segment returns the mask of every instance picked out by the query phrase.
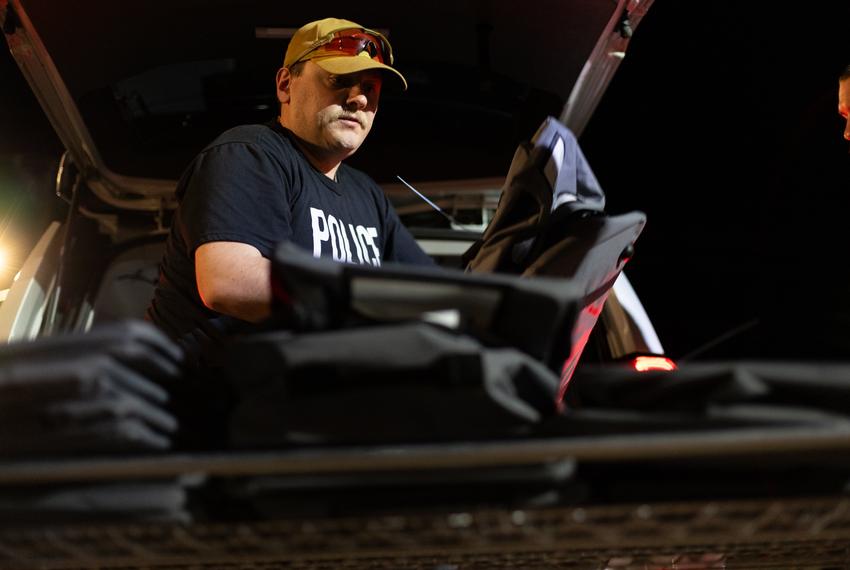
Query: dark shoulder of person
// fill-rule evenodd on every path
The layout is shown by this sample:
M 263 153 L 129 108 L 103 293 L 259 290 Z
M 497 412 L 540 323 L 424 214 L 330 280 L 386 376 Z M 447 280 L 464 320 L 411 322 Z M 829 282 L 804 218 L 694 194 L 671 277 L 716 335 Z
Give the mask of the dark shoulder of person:
M 379 208 L 383 216 L 384 210 L 389 204 L 389 200 L 383 190 L 373 178 L 366 173 L 349 165 L 342 163 L 339 170 L 339 178 L 346 177 L 348 183 L 353 185 L 370 193 L 371 197 Z
M 257 145 L 263 148 L 277 148 L 281 147 L 292 148 L 292 143 L 289 139 L 285 130 L 275 120 L 262 124 L 251 124 L 236 126 L 225 131 L 204 148 L 203 152 L 220 145 L 235 143 Z

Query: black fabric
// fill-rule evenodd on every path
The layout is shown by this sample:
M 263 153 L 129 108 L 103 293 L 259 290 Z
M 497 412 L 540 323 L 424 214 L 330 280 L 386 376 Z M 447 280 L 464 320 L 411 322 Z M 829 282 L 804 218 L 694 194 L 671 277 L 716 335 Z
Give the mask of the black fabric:
M 238 398 L 231 422 L 231 445 L 242 448 L 274 446 L 289 443 L 367 443 L 519 436 L 544 417 L 553 414 L 557 375 L 533 359 L 514 349 L 485 349 L 475 339 L 423 323 L 368 327 L 309 334 L 272 333 L 247 337 L 230 347 L 228 374 Z
M 130 393 L 117 392 L 97 397 L 50 399 L 33 402 L 22 408 L 18 402 L 3 401 L 0 405 L 0 432 L 7 430 L 12 432 L 29 424 L 35 424 L 42 428 L 59 429 L 72 426 L 76 423 L 111 421 L 119 421 L 125 419 L 137 419 L 160 431 L 173 432 L 177 427 L 177 420 L 163 409 Z
M 315 258 L 288 243 L 283 243 L 276 250 L 272 265 L 273 308 L 283 326 L 301 331 L 320 330 L 357 326 L 364 323 L 391 323 L 435 318 L 435 313 L 450 313 L 456 320 L 452 327 L 475 338 L 487 346 L 518 348 L 557 371 L 571 350 L 571 331 L 583 296 L 570 281 L 559 279 L 522 279 L 515 276 L 470 274 L 462 271 L 435 267 L 414 267 L 388 264 L 380 268 L 339 264 Z
M 679 370 L 639 372 L 623 367 L 584 366 L 574 376 L 569 394 L 570 406 L 559 416 L 548 423 L 546 430 L 560 435 L 675 432 L 681 433 L 732 428 L 786 428 L 809 427 L 850 430 L 850 364 L 814 364 L 778 362 L 731 362 L 691 363 Z
M 46 359 L 55 359 L 58 363 L 64 359 L 89 358 L 101 357 L 114 364 L 119 364 L 147 378 L 155 378 L 160 385 L 180 376 L 184 355 L 180 348 L 158 329 L 141 320 L 122 320 L 96 326 L 84 334 L 57 335 L 50 337 L 44 337 L 32 342 L 14 343 L 0 346 L 0 373 L 8 372 L 10 366 L 26 366 L 43 364 L 42 369 L 54 376 L 62 374 L 61 365 L 56 366 L 57 370 L 50 370 Z M 148 397 L 162 399 L 166 392 L 156 384 L 145 382 L 136 387 Z M 118 381 L 130 381 L 122 377 Z
M 605 212 L 605 195 L 584 156 L 573 133 L 556 119 L 548 116 L 529 143 L 521 144 L 515 153 L 494 218 L 481 238 L 463 255 L 469 272 L 502 272 L 537 278 L 543 276 L 569 278 L 584 295 L 575 325 L 570 332 L 571 352 L 560 365 L 562 372 L 558 401 L 564 398 L 572 376 L 613 285 L 634 250 L 633 245 L 643 229 L 646 219 L 642 212 L 634 212 L 618 216 L 608 216 Z
M 178 426 L 177 420 L 168 408 L 169 392 L 182 372 L 183 355 L 181 350 L 161 332 L 148 323 L 138 321 L 113 323 L 93 329 L 90 333 L 58 336 L 5 346 L 0 349 L 0 457 L 16 457 L 167 449 Z
M 544 417 L 554 413 L 558 368 L 570 350 L 570 335 L 581 294 L 566 280 L 542 278 L 528 281 L 515 276 L 479 275 L 433 267 L 415 267 L 387 264 L 379 268 L 336 263 L 313 255 L 286 241 L 277 247 L 272 262 L 273 309 L 285 332 L 243 335 L 227 347 L 229 366 L 224 370 L 236 403 L 231 417 L 230 443 L 244 449 L 296 443 L 366 443 L 445 440 L 464 438 L 514 437 L 527 433 Z
M 5 405 L 21 402 L 49 399 L 108 398 L 125 392 L 135 394 L 160 403 L 167 401 L 167 391 L 137 372 L 112 359 L 109 355 L 92 352 L 74 356 L 54 357 L 47 354 L 42 358 L 32 360 L 28 357 L 21 357 L 20 361 L 13 359 L 4 360 L 4 364 L 0 372 L 0 392 Z
M 556 276 L 567 277 L 583 293 L 583 301 L 571 333 L 571 352 L 561 368 L 561 384 L 558 400 L 562 400 L 566 393 L 572 376 L 615 281 L 632 254 L 633 245 L 642 231 L 646 220 L 644 214 L 637 212 L 614 216 L 569 211 L 574 202 L 568 202 L 553 212 L 546 227 L 536 239 L 534 260 L 523 273 L 524 277 Z
M 0 425 L 0 458 L 36 458 L 71 456 L 80 454 L 91 455 L 109 455 L 121 453 L 134 453 L 146 451 L 161 451 L 169 449 L 172 443 L 171 436 L 154 429 L 146 422 L 136 418 L 122 418 L 93 421 L 67 422 L 60 425 L 43 425 L 38 417 L 31 417 L 25 422 L 18 422 L 15 426 Z
M 164 522 L 189 523 L 192 519 L 188 509 L 188 494 L 184 484 L 178 481 L 149 481 L 90 484 L 69 484 L 29 486 L 3 486 L 0 490 L 0 526 L 17 526 L 23 523 L 45 524 L 45 521 L 90 523 L 95 520 L 102 521 Z
M 464 254 L 464 261 L 470 271 L 485 272 L 523 273 L 548 246 L 552 235 L 563 235 L 568 228 L 573 214 L 603 214 L 605 205 L 605 195 L 584 156 L 573 133 L 555 118 L 547 117 L 531 140 L 518 146 L 506 177 L 497 211 L 481 239 Z
M 741 362 L 690 363 L 680 369 L 670 372 L 660 371 L 636 372 L 627 368 L 603 367 L 588 367 L 576 377 L 575 395 L 583 406 L 601 406 L 633 409 L 663 409 L 702 410 L 708 405 L 741 402 L 753 402 L 782 405 L 791 405 L 844 413 L 850 411 L 850 364 L 817 364 L 751 361 Z
M 574 134 L 561 122 L 550 116 L 545 119 L 531 140 L 534 145 L 533 160 L 546 161 L 543 171 L 552 189 L 551 211 L 564 207 L 574 211 L 590 211 L 603 212 L 606 202 L 605 195 L 582 151 Z
M 582 407 L 609 407 L 633 410 L 652 409 L 691 411 L 703 410 L 710 404 L 737 402 L 751 400 L 767 395 L 770 389 L 759 377 L 746 367 L 728 363 L 708 364 L 693 363 L 676 372 L 658 371 L 637 372 L 626 367 L 618 368 L 588 367 L 574 378 L 573 395 L 580 402 Z
M 275 244 L 288 240 L 318 256 L 327 256 L 339 261 L 377 265 L 387 261 L 421 264 L 433 263 L 401 223 L 383 192 L 370 177 L 344 164 L 339 167 L 336 182 L 315 170 L 291 140 L 291 134 L 275 123 L 237 127 L 224 133 L 201 152 L 184 173 L 177 190 L 180 206 L 175 216 L 162 263 L 159 283 L 147 314 L 149 319 L 192 350 L 217 346 L 229 333 L 253 329 L 248 323 L 220 315 L 206 308 L 199 297 L 195 281 L 194 252 L 202 244 L 215 241 L 239 242 L 255 246 L 264 257 L 270 258 Z
M 525 277 L 542 276 L 569 278 L 581 289 L 587 303 L 601 297 L 601 292 L 609 289 L 631 255 L 631 249 L 642 231 L 646 221 L 644 213 L 636 212 L 613 216 L 603 215 L 572 215 L 564 209 L 558 209 L 551 215 L 553 222 L 538 238 L 540 252 L 523 272 Z

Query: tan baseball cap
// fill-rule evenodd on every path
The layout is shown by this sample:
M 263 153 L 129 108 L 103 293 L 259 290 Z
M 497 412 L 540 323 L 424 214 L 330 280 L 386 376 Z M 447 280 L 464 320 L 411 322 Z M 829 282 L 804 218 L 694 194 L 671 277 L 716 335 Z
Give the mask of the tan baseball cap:
M 391 72 L 401 80 L 404 89 L 407 90 L 407 82 L 401 73 L 392 67 L 393 59 L 391 45 L 385 36 L 349 20 L 333 18 L 327 18 L 305 24 L 292 36 L 285 55 L 283 66 L 288 68 L 298 62 L 310 60 L 330 73 L 339 75 L 372 69 L 379 69 Z

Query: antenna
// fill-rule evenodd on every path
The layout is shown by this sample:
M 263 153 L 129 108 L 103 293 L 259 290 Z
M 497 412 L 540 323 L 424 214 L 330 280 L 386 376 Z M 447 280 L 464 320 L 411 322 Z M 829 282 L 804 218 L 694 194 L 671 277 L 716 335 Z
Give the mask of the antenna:
M 680 357 L 675 359 L 678 363 L 689 360 L 701 354 L 744 332 L 757 326 L 760 322 L 758 318 L 754 318 L 733 328 L 703 344 Z
M 468 230 L 470 229 L 459 223 L 456 219 L 444 211 L 437 205 L 407 182 L 399 175 L 396 175 L 399 180 L 407 187 L 430 206 L 442 215 L 452 224 L 462 229 Z

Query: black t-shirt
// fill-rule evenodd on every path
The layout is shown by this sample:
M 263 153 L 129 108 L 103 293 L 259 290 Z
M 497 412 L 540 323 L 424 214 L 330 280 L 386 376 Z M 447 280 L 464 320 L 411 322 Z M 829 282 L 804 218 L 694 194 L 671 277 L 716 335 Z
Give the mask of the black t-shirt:
M 218 241 L 240 242 L 256 247 L 264 257 L 271 258 L 276 243 L 289 240 L 318 256 L 329 257 L 342 262 L 379 265 L 384 261 L 421 264 L 432 263 L 400 221 L 384 193 L 369 176 L 344 164 L 339 167 L 336 180 L 331 180 L 311 165 L 290 138 L 291 134 L 276 123 L 268 125 L 245 125 L 226 131 L 198 155 L 184 173 L 177 187 L 178 206 L 161 264 L 159 281 L 147 317 L 191 351 L 208 349 L 211 343 L 218 344 L 227 334 L 251 328 L 248 323 L 214 312 L 203 305 L 197 290 L 195 276 L 194 253 L 204 243 Z

